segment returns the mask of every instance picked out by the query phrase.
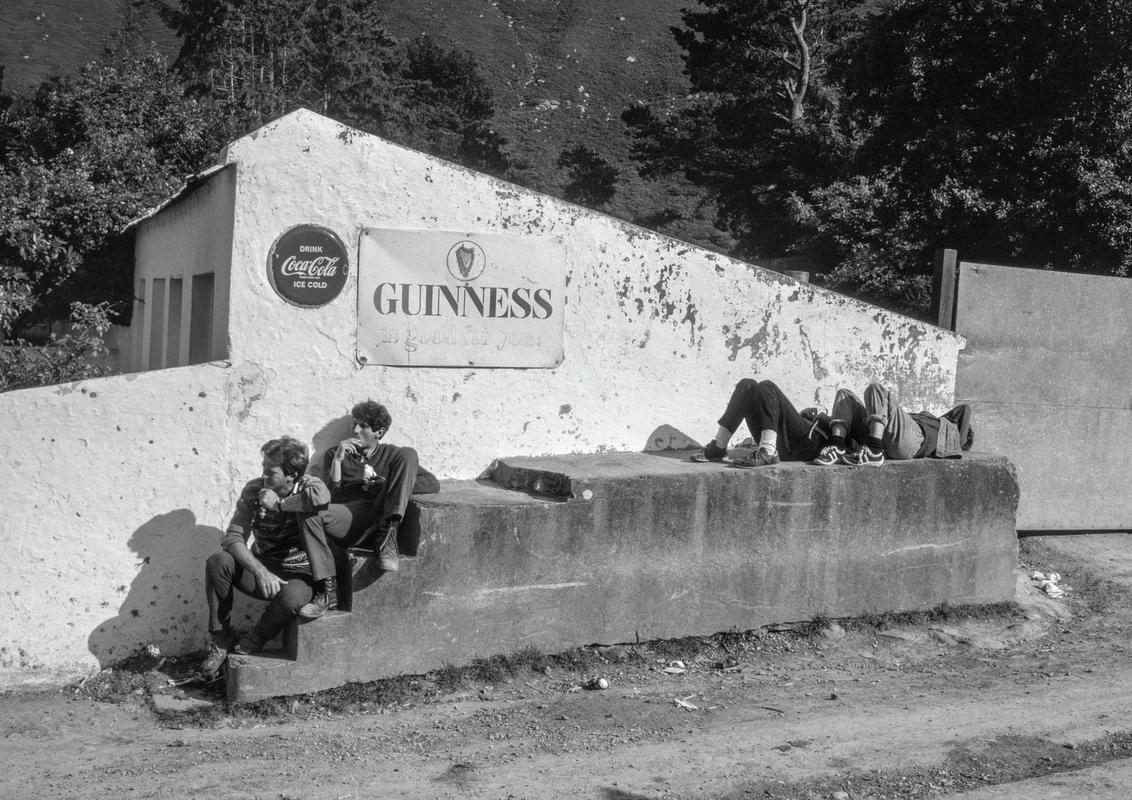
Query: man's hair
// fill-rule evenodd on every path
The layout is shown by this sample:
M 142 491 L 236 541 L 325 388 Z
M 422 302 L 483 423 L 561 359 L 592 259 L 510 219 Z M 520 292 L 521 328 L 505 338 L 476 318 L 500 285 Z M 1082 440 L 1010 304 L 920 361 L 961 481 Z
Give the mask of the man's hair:
M 305 473 L 309 463 L 309 452 L 306 445 L 299 440 L 289 436 L 285 436 L 266 442 L 261 449 L 261 454 L 281 468 L 283 474 L 296 480 Z
M 370 400 L 356 404 L 351 410 L 351 415 L 354 420 L 365 424 L 374 430 L 383 429 L 388 430 L 392 421 L 389 411 L 381 404 Z

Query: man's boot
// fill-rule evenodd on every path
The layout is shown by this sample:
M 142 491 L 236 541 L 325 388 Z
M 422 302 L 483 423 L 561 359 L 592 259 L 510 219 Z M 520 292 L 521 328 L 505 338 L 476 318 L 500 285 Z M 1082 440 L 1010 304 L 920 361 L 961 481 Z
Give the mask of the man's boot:
M 235 638 L 231 630 L 225 629 L 221 631 L 216 631 L 211 634 L 211 639 L 206 656 L 201 665 L 200 670 L 203 675 L 210 678 L 216 676 L 219 672 L 235 642 Z
M 399 554 L 397 542 L 398 523 L 395 518 L 389 522 L 384 536 L 377 545 L 374 552 L 378 559 L 378 567 L 384 571 L 397 571 Z
M 313 598 L 298 610 L 298 615 L 305 619 L 316 619 L 324 615 L 327 611 L 337 609 L 336 580 L 333 576 L 315 582 Z

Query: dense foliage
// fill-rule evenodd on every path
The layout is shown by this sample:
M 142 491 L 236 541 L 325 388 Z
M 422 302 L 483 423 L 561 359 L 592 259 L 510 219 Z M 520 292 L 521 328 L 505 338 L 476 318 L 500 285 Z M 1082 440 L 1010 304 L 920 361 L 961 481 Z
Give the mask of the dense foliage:
M 400 45 L 383 33 L 372 2 L 363 0 L 185 0 L 177 6 L 162 4 L 162 15 L 184 40 L 178 63 L 170 65 L 157 52 L 132 46 L 130 24 L 102 61 L 88 65 L 78 77 L 50 79 L 30 96 L 6 98 L 0 109 L 0 390 L 88 376 L 98 333 L 131 309 L 132 243 L 121 234 L 131 221 L 178 190 L 185 177 L 206 166 L 225 142 L 298 107 L 308 107 L 362 129 L 497 175 L 507 171 L 506 142 L 490 127 L 494 110 L 491 92 L 472 57 L 441 47 L 425 36 Z M 71 331 L 34 344 L 22 338 L 27 330 L 60 320 L 70 320 Z
M 624 115 L 636 140 L 635 156 L 653 176 L 677 170 L 720 196 L 719 223 L 735 233 L 745 254 L 756 256 L 800 255 L 827 271 L 831 285 L 916 310 L 925 308 L 931 249 L 952 245 L 971 258 L 1126 275 L 1132 256 L 1132 149 L 1132 54 L 1124 45 L 1132 32 L 1132 6 L 1118 0 L 910 0 L 876 8 L 815 0 L 706 0 L 706 11 L 685 11 L 685 28 L 676 31 L 695 94 L 668 116 L 637 106 Z
M 425 35 L 400 44 L 385 33 L 377 6 L 372 0 L 181 0 L 176 4 L 156 2 L 161 15 L 184 42 L 176 65 L 193 93 L 214 99 L 236 129 L 250 130 L 299 107 L 306 107 L 364 131 L 497 175 L 507 172 L 506 141 L 490 127 L 494 109 L 492 93 L 473 57 L 441 46 Z
M 91 355 L 93 333 L 106 330 L 108 316 L 128 312 L 133 253 L 119 235 L 131 220 L 178 189 L 184 176 L 198 168 L 224 140 L 224 133 L 208 106 L 186 97 L 161 56 L 150 50 L 123 49 L 109 54 L 105 63 L 89 65 L 79 77 L 47 80 L 31 97 L 14 97 L 0 114 L 0 349 L 0 389 L 33 384 L 37 375 L 45 382 L 90 375 L 63 352 Z M 50 339 L 39 352 L 19 335 L 29 325 L 67 319 L 76 326 L 72 333 Z
M 693 93 L 670 114 L 658 114 L 643 104 L 628 109 L 622 117 L 634 135 L 634 153 L 646 177 L 662 178 L 677 171 L 718 195 L 719 224 L 734 234 L 740 255 L 752 257 L 782 255 L 798 235 L 789 209 L 793 194 L 805 194 L 837 177 L 854 143 L 839 127 L 839 95 L 827 78 L 829 54 L 837 41 L 851 34 L 859 22 L 850 0 L 708 0 L 683 14 L 684 28 L 673 31 L 681 48 Z
M 594 209 L 599 209 L 613 198 L 617 189 L 617 181 L 620 171 L 594 150 L 581 145 L 562 150 L 556 164 L 567 172 L 568 181 L 563 188 L 563 198 Z

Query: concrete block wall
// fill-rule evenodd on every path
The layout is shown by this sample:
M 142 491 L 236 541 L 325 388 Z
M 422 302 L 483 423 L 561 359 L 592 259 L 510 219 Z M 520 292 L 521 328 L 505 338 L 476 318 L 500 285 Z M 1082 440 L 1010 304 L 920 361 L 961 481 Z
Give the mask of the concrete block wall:
M 231 144 L 221 158 L 230 168 L 208 178 L 180 211 L 161 212 L 137 226 L 139 269 L 156 276 L 161 258 L 195 269 L 203 258 L 216 270 L 216 297 L 225 299 L 224 361 L 0 395 L 0 449 L 9 455 L 0 470 L 6 488 L 0 544 L 18 556 L 0 580 L 0 687 L 81 675 L 152 643 L 171 653 L 188 652 L 206 642 L 201 564 L 227 522 L 239 486 L 259 472 L 259 445 L 280 433 L 298 436 L 320 453 L 348 434 L 348 411 L 357 400 L 372 398 L 388 404 L 395 418 L 388 442 L 417 447 L 423 464 L 444 478 L 473 479 L 499 457 L 643 450 L 664 425 L 702 442 L 711 433 L 734 382 L 750 375 L 773 378 L 800 404 L 828 405 L 839 386 L 861 387 L 876 377 L 897 388 L 912 407 L 944 408 L 952 402 L 960 336 L 435 159 L 301 110 Z M 552 370 L 363 367 L 356 361 L 356 270 L 336 301 L 316 309 L 286 304 L 270 286 L 267 265 L 271 244 L 283 231 L 303 223 L 329 226 L 355 252 L 360 230 L 377 227 L 560 236 L 566 241 L 565 361 Z M 179 227 L 215 218 L 219 207 L 231 208 L 230 275 L 216 247 L 202 242 L 199 258 L 182 252 L 195 240 Z
M 1125 278 L 1078 274 L 961 262 L 959 275 L 956 329 L 969 340 L 958 362 L 956 401 L 972 404 L 978 448 L 1008 457 L 1018 468 L 1021 491 L 1018 526 L 1023 530 L 1132 530 L 1132 494 L 1126 489 L 1132 469 L 1132 363 L 1127 354 L 1132 335 L 1132 282 Z
M 229 698 L 248 700 L 427 670 L 531 647 L 553 652 L 591 643 L 607 644 L 752 629 L 767 623 L 929 609 L 941 604 L 994 603 L 1013 599 L 1018 548 L 1013 521 L 1019 493 L 1011 466 L 1001 457 L 969 456 L 960 460 L 893 462 L 880 469 L 783 464 L 776 468 L 743 470 L 718 464 L 697 464 L 653 454 L 628 453 L 505 460 L 495 469 L 509 485 L 541 485 L 569 495 L 565 502 L 486 484 L 446 485 L 440 494 L 418 497 L 424 538 L 421 554 L 394 573 L 376 574 L 364 563 L 351 611 L 298 624 L 287 639 L 288 651 L 230 659 Z

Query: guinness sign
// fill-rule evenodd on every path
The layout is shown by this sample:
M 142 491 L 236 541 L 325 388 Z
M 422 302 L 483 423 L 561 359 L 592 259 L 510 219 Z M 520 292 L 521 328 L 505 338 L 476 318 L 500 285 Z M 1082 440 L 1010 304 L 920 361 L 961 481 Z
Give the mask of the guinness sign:
M 362 363 L 395 366 L 435 366 L 553 368 L 564 359 L 565 247 L 558 237 L 485 233 L 367 229 L 362 232 L 359 248 L 358 358 Z
M 268 267 L 271 283 L 276 292 L 288 302 L 297 306 L 311 308 L 326 305 L 338 297 L 345 285 L 348 275 L 348 258 L 345 246 L 333 231 L 317 225 L 301 225 L 290 229 L 277 239 L 271 250 Z

